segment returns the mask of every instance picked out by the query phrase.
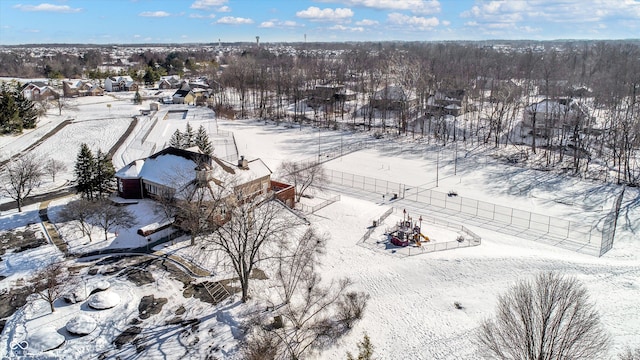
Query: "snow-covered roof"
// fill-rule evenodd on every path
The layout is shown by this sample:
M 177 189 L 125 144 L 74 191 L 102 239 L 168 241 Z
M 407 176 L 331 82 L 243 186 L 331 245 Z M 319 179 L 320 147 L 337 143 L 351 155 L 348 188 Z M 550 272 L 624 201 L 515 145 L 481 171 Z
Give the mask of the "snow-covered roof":
M 531 112 L 544 113 L 561 114 L 570 111 L 568 107 L 556 101 L 545 99 L 537 103 L 527 106 L 527 111 Z
M 176 189 L 180 189 L 197 179 L 196 171 L 199 166 L 195 161 L 183 156 L 167 153 L 162 153 L 159 155 L 153 155 L 149 158 L 137 160 L 129 164 L 116 172 L 116 177 L 123 179 L 143 179 L 144 181 Z M 246 167 L 241 167 L 235 164 L 213 157 L 211 157 L 213 166 L 205 165 L 210 170 L 214 170 L 212 173 L 214 177 L 223 171 L 232 176 L 234 181 L 239 184 L 243 184 L 256 179 L 271 175 L 272 172 L 266 164 L 259 158 L 246 162 Z M 211 187 L 217 186 L 220 182 L 220 179 L 211 179 Z M 182 150 L 192 153 L 202 155 L 201 151 L 193 149 Z M 220 171 L 215 171 L 212 166 L 216 168 L 222 170 Z
M 154 183 L 173 187 L 180 186 L 195 179 L 195 169 L 197 165 L 194 161 L 177 155 L 166 154 L 144 160 L 144 165 L 139 173 L 139 177 Z
M 242 168 L 229 164 L 231 163 L 226 162 L 230 167 L 234 168 L 234 172 L 237 180 L 239 184 L 246 183 L 253 180 L 267 176 L 271 175 L 272 172 L 269 168 L 261 159 L 258 158 L 247 162 L 247 168 Z

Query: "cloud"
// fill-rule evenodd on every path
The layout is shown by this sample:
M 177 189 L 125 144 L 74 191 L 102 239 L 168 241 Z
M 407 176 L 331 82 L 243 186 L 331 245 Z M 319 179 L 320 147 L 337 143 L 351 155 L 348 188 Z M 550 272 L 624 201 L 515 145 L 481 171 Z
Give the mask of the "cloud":
M 338 2 L 349 6 L 371 8 L 381 10 L 408 11 L 418 14 L 433 14 L 438 13 L 442 10 L 438 0 L 315 0 L 321 2 L 329 2 L 333 3 Z
M 355 23 L 356 25 L 363 26 L 371 26 L 378 25 L 379 23 L 378 21 L 374 20 L 367 19 L 363 19 Z
M 312 6 L 308 8 L 308 9 L 296 12 L 296 17 L 307 19 L 311 21 L 317 21 L 340 22 L 349 21 L 354 14 L 352 10 L 348 8 L 339 8 L 333 9 L 329 8 L 321 9 L 317 7 Z
M 171 15 L 170 13 L 163 11 L 147 11 L 139 14 L 139 16 L 146 17 L 167 17 Z
M 364 28 L 362 27 L 349 27 L 338 24 L 335 25 L 330 27 L 329 30 L 345 31 L 354 32 L 364 32 Z
M 195 0 L 190 7 L 190 8 L 195 9 L 200 9 L 204 10 L 212 8 L 221 6 L 227 3 L 229 1 L 227 0 Z
M 227 12 L 231 12 L 231 8 L 228 6 L 222 6 L 220 7 L 215 11 L 224 13 Z
M 258 26 L 261 28 L 287 28 L 304 27 L 304 24 L 299 24 L 294 21 L 289 20 L 285 21 L 281 21 L 276 19 L 274 19 L 267 21 L 263 22 Z
M 201 19 L 206 18 L 211 19 L 216 17 L 216 14 L 212 13 L 207 15 L 195 14 L 190 14 L 189 17 L 192 18 Z
M 67 5 L 56 5 L 44 3 L 37 5 L 29 5 L 17 4 L 12 7 L 23 11 L 36 12 L 48 12 L 69 13 L 77 13 L 83 10 L 80 8 L 72 8 Z
M 234 25 L 253 24 L 253 20 L 249 18 L 227 16 L 219 19 L 216 23 L 221 24 Z
M 439 21 L 438 18 L 434 17 L 427 18 L 425 17 L 409 16 L 404 14 L 398 13 L 391 13 L 387 17 L 388 24 L 397 25 L 401 25 L 403 26 L 421 30 L 428 30 L 433 28 L 439 25 Z
M 475 5 L 461 13 L 460 17 L 470 18 L 482 26 L 501 26 L 497 24 L 509 23 L 513 26 L 520 26 L 519 22 L 523 21 L 539 23 L 544 22 L 571 23 L 598 22 L 608 19 L 617 21 L 621 18 L 640 20 L 640 2 L 633 0 L 599 0 L 589 1 L 587 5 L 584 0 L 540 0 L 518 1 L 495 0 L 491 1 L 477 1 Z

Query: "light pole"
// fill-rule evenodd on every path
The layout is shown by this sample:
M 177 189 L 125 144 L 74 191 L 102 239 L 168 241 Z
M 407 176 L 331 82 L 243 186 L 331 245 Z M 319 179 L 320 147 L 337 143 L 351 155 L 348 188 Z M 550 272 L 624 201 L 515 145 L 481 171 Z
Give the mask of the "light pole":
M 439 177 L 439 159 L 440 149 L 439 145 L 435 145 L 438 146 L 437 156 L 436 169 L 436 187 L 438 187 Z

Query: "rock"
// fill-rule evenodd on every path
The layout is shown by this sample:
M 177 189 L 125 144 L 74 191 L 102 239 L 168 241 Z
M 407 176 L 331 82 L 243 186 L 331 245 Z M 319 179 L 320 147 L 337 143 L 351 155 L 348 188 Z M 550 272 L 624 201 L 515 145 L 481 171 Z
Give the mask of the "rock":
M 70 333 L 78 335 L 85 335 L 89 334 L 95 330 L 97 326 L 96 320 L 90 316 L 81 314 L 74 317 L 69 320 L 66 325 L 66 328 Z
M 88 305 L 93 309 L 100 310 L 112 308 L 119 304 L 120 300 L 120 296 L 116 293 L 112 291 L 106 291 L 104 292 L 97 293 L 91 296 L 88 301 Z
M 57 332 L 53 327 L 46 327 L 38 330 L 32 334 L 28 338 L 28 348 L 30 352 L 43 352 L 55 349 L 61 346 L 65 343 L 65 337 Z

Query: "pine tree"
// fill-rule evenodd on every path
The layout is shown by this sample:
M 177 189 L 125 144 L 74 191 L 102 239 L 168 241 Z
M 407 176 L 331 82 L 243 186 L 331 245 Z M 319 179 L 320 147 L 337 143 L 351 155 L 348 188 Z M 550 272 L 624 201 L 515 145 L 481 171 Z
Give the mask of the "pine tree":
M 5 133 L 22 132 L 22 122 L 20 116 L 20 112 L 19 105 L 16 101 L 15 90 L 9 89 L 4 83 L 0 91 L 0 132 Z
M 365 333 L 362 341 L 357 344 L 358 350 L 357 358 L 349 352 L 347 354 L 347 360 L 373 360 L 374 347 L 370 340 L 369 336 Z
M 189 148 L 195 146 L 195 136 L 194 131 L 192 127 L 188 121 L 186 125 L 186 130 L 184 134 L 183 135 L 183 141 L 184 139 L 183 146 L 185 148 Z
M 137 105 L 142 103 L 142 98 L 138 90 L 136 90 L 136 92 L 134 96 L 133 102 Z
M 172 136 L 171 136 L 169 144 L 173 147 L 178 148 L 183 148 L 183 135 L 180 131 L 179 129 L 176 129 Z
M 88 199 L 93 199 L 93 187 L 95 164 L 96 160 L 92 152 L 86 143 L 83 143 L 78 154 L 74 168 L 74 173 L 76 177 L 77 189 L 81 194 Z
M 213 146 L 205 129 L 203 125 L 200 125 L 196 134 L 195 139 L 195 144 L 203 154 L 212 155 L 213 151 Z
M 36 127 L 36 123 L 38 116 L 38 112 L 33 101 L 27 99 L 20 93 L 18 93 L 17 100 L 18 105 L 19 109 L 19 115 L 21 119 L 23 128 L 28 129 L 33 129 Z
M 114 185 L 115 177 L 114 179 L 115 170 L 110 158 L 108 154 L 104 153 L 100 150 L 98 150 L 95 160 L 95 164 L 94 177 L 92 182 L 93 184 L 93 190 L 101 197 L 109 193 L 109 189 Z

